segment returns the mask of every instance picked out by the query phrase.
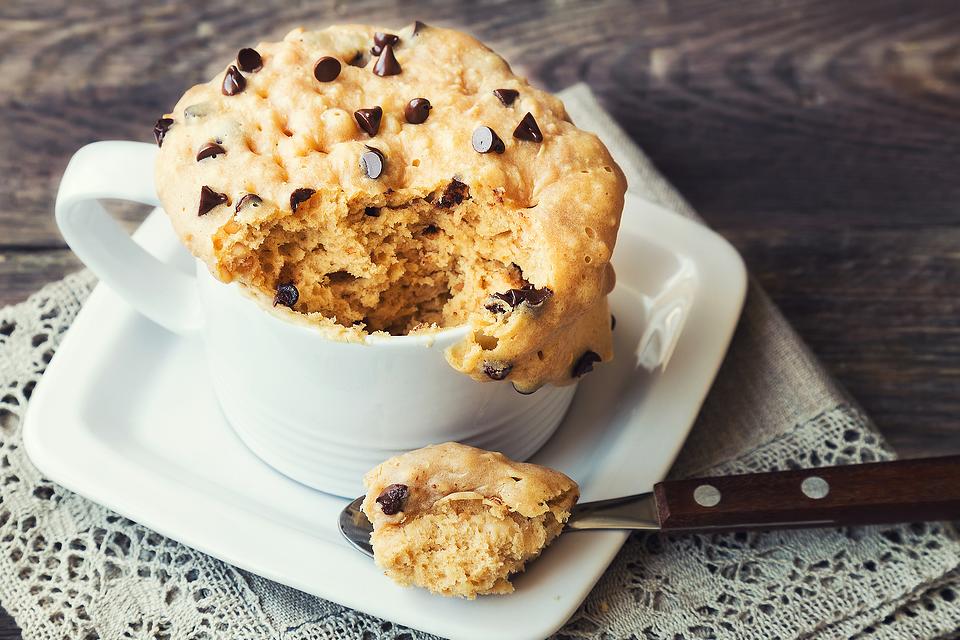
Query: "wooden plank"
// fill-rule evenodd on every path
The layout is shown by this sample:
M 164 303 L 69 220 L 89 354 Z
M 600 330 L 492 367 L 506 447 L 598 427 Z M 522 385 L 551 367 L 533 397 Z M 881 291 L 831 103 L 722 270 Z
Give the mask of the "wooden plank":
M 84 267 L 69 249 L 54 249 L 52 250 L 26 251 L 0 253 L 0 302 L 0 306 L 21 302 L 45 284 Z
M 21 632 L 15 621 L 13 619 L 7 612 L 0 609 L 0 640 L 22 640 Z
M 960 453 L 960 250 L 960 228 L 890 229 L 859 230 L 839 226 L 835 233 L 810 235 L 785 232 L 720 230 L 739 248 L 751 270 L 795 328 L 838 381 L 860 402 L 896 450 L 908 457 Z

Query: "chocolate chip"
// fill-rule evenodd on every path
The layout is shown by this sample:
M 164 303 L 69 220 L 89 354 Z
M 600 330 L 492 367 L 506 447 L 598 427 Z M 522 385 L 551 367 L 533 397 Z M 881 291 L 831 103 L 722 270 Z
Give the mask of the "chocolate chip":
M 380 177 L 385 169 L 385 159 L 384 155 L 380 150 L 370 146 L 366 146 L 367 151 L 362 154 L 359 161 L 359 166 L 363 174 L 370 179 L 376 179 Z
M 484 306 L 484 308 L 493 313 L 505 313 L 509 307 L 505 305 L 503 301 L 499 300 L 494 300 L 490 299 Z
M 554 293 L 548 288 L 537 289 L 531 283 L 520 289 L 511 289 L 505 292 L 492 294 L 490 301 L 485 305 L 486 309 L 494 313 L 503 313 L 522 304 L 533 310 L 539 309 Z
M 437 207 L 448 208 L 462 203 L 464 199 L 468 199 L 470 197 L 468 185 L 455 178 L 447 185 L 447 186 L 435 203 Z
M 571 373 L 572 377 L 578 378 L 589 372 L 593 371 L 593 367 L 594 363 L 601 362 L 601 357 L 596 353 L 590 350 L 588 350 L 579 358 L 573 366 Z
M 505 106 L 511 106 L 519 95 L 518 90 L 508 89 L 495 89 L 493 93 L 501 102 Z
M 375 218 L 380 216 L 380 207 L 367 207 L 364 209 L 364 213 L 366 216 L 375 217 Z
M 371 137 L 375 137 L 380 127 L 383 111 L 380 105 L 369 109 L 359 109 L 354 112 L 355 119 L 362 130 L 366 132 Z
M 415 37 L 422 33 L 429 26 L 422 21 L 416 20 L 414 23 L 412 32 L 411 36 Z
M 314 75 L 317 80 L 321 82 L 330 82 L 336 79 L 340 73 L 341 69 L 341 64 L 339 60 L 330 56 L 326 56 L 319 59 L 315 65 L 314 70 Z
M 376 499 L 376 502 L 380 505 L 382 512 L 386 515 L 394 515 L 402 511 L 409 494 L 409 488 L 403 484 L 391 484 L 384 489 Z
M 374 35 L 374 46 L 381 47 L 381 48 L 386 45 L 396 45 L 400 40 L 399 36 L 390 33 L 380 32 L 376 32 Z
M 245 194 L 237 203 L 235 209 L 238 214 L 247 207 L 252 207 L 257 208 L 262 204 L 262 200 L 257 194 Z
M 174 120 L 171 118 L 163 117 L 158 119 L 153 130 L 158 147 L 161 147 L 164 138 L 170 127 L 174 124 Z
M 392 46 L 398 43 L 400 39 L 397 35 L 380 32 L 374 34 L 374 44 L 371 49 L 371 53 L 376 56 L 381 55 L 383 47 L 388 44 Z
M 315 194 L 315 190 L 308 188 L 298 188 L 291 193 L 290 200 L 291 211 L 296 211 L 299 205 L 310 199 Z
M 226 153 L 225 149 L 217 143 L 210 142 L 203 145 L 198 151 L 196 158 L 198 162 L 204 159 L 218 156 Z
M 198 210 L 198 216 L 202 216 L 206 214 L 211 210 L 217 206 L 227 203 L 229 199 L 227 195 L 215 191 L 208 186 L 202 186 L 200 196 Z
M 241 71 L 252 73 L 259 71 L 262 67 L 262 59 L 259 53 L 254 48 L 242 48 L 237 55 L 237 65 Z
M 611 330 L 614 330 L 616 326 L 616 319 L 614 315 L 612 313 L 611 316 Z
M 508 376 L 512 369 L 512 365 L 508 363 L 492 361 L 485 361 L 482 367 L 483 373 L 493 380 L 503 380 Z
M 521 140 L 535 142 L 539 143 L 543 141 L 543 136 L 536 121 L 531 113 L 527 112 L 513 132 L 514 137 Z
M 291 282 L 277 284 L 276 290 L 273 302 L 273 306 L 282 305 L 292 309 L 299 299 L 299 292 L 296 286 Z
M 473 131 L 472 138 L 472 145 L 475 151 L 479 153 L 487 153 L 492 151 L 502 155 L 505 149 L 504 143 L 490 127 L 484 126 L 480 126 Z
M 421 124 L 426 121 L 432 107 L 428 99 L 422 98 L 414 98 L 406 105 L 404 113 L 406 121 L 411 124 Z
M 385 44 L 373 68 L 373 73 L 381 77 L 396 75 L 400 74 L 402 71 L 401 67 L 394 54 L 391 44 Z
M 436 225 L 432 224 L 428 224 L 423 230 L 423 235 L 432 235 L 438 233 L 439 229 Z
M 228 96 L 232 96 L 242 92 L 246 86 L 246 81 L 236 66 L 231 65 L 226 72 L 223 80 L 221 89 L 223 94 Z

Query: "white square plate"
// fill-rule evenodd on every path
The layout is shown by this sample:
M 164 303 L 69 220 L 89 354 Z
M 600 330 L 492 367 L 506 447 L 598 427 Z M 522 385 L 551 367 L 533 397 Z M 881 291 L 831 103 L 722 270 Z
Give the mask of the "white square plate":
M 366 557 L 347 546 L 335 526 L 344 500 L 307 488 L 273 471 L 243 446 L 223 418 L 209 384 L 199 342 L 170 334 L 135 312 L 102 284 L 91 294 L 35 390 L 24 425 L 25 448 L 33 462 L 50 479 L 160 533 L 237 566 L 304 591 L 395 622 L 446 637 L 468 639 L 544 638 L 560 627 L 581 603 L 626 539 L 626 532 L 573 532 L 564 535 L 515 580 L 515 594 L 470 601 L 440 598 L 421 590 L 398 588 Z M 614 259 L 619 282 L 613 294 L 616 358 L 585 377 L 563 425 L 533 460 L 563 470 L 581 484 L 583 500 L 603 499 L 646 491 L 665 475 L 684 440 L 724 356 L 740 312 L 746 289 L 745 267 L 733 247 L 709 229 L 629 195 Z M 160 258 L 192 269 L 192 262 L 175 238 L 162 212 L 156 210 L 137 232 L 135 239 Z M 651 374 L 641 365 L 673 351 L 666 368 Z

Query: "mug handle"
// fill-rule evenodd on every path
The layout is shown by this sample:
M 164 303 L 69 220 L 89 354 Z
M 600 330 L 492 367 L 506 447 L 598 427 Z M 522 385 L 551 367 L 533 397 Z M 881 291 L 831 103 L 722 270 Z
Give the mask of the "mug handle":
M 86 145 L 75 153 L 64 172 L 58 192 L 55 210 L 57 224 L 66 242 L 79 258 L 100 279 L 143 315 L 171 331 L 180 334 L 195 333 L 202 325 L 202 318 L 195 278 L 161 262 L 136 243 L 107 212 L 100 203 L 99 199 L 121 199 L 160 207 L 153 179 L 157 148 L 151 144 L 123 141 L 104 141 Z

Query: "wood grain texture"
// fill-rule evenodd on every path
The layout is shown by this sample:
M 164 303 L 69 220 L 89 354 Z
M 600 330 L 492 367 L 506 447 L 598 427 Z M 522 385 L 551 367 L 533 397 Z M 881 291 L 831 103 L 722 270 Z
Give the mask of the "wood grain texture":
M 189 85 L 210 78 L 241 47 L 280 37 L 294 26 L 353 21 L 399 26 L 414 19 L 464 28 L 479 36 L 542 85 L 557 90 L 579 79 L 590 83 L 608 109 L 709 222 L 735 244 L 753 272 L 824 363 L 864 406 L 894 446 L 905 456 L 960 453 L 960 185 L 955 178 L 960 136 L 960 4 L 953 0 L 755 0 L 669 0 L 380 2 L 364 0 L 299 3 L 226 1 L 133 3 L 119 0 L 13 0 L 0 5 L 0 72 L 4 89 L 0 94 L 0 305 L 20 300 L 44 281 L 59 277 L 76 268 L 53 225 L 52 206 L 58 179 L 71 153 L 86 142 L 105 139 L 152 140 L 151 127 Z M 0 640 L 17 636 L 0 622 Z
M 0 609 L 0 640 L 22 640 L 21 632 L 14 619 L 6 612 Z
M 886 524 L 906 522 L 951 521 L 960 518 L 960 456 L 939 457 L 822 468 L 814 470 L 796 470 L 706 478 L 698 478 L 661 482 L 654 487 L 661 530 L 667 532 L 697 532 Z M 805 492 L 803 482 L 814 479 L 818 484 Z M 706 492 L 698 501 L 697 490 Z

